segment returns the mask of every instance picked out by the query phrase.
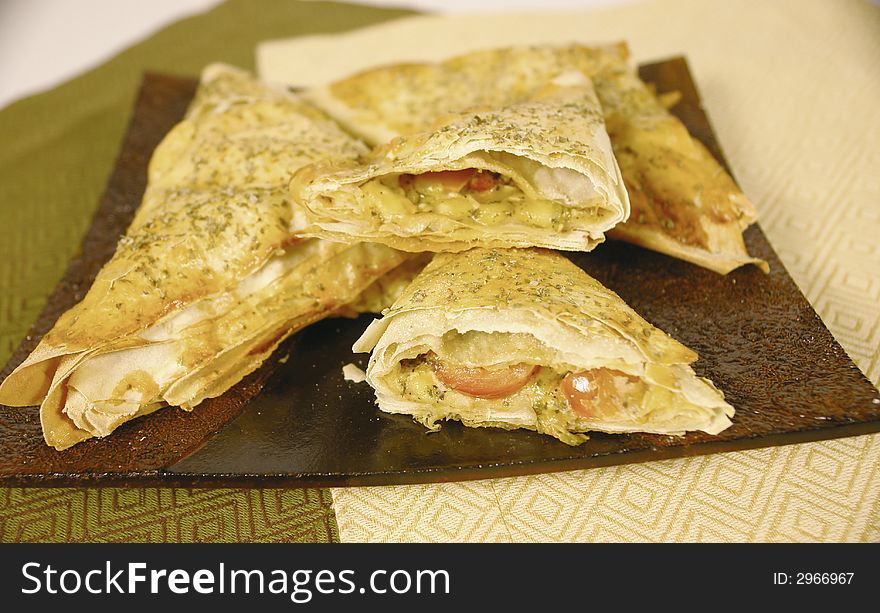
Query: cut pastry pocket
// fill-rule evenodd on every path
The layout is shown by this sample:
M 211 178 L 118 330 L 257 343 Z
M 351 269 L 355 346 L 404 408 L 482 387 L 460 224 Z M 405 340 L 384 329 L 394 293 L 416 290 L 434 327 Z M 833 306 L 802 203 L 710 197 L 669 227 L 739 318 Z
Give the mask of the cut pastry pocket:
M 605 129 L 598 100 L 588 79 L 582 78 L 566 86 L 552 84 L 527 100 L 495 108 L 481 108 L 445 117 L 435 128 L 396 138 L 374 150 L 363 162 L 345 165 L 316 163 L 298 171 L 290 185 L 296 205 L 296 222 L 309 235 L 343 241 L 370 240 L 408 251 L 460 251 L 474 246 L 521 247 L 537 246 L 567 250 L 588 251 L 604 240 L 604 233 L 629 216 L 628 197 Z
M 475 249 L 456 254 L 438 254 L 382 318 L 373 322 L 354 346 L 355 352 L 371 352 L 366 381 L 374 388 L 380 410 L 408 414 L 431 429 L 450 419 L 475 427 L 525 428 L 545 433 L 569 444 L 580 444 L 589 432 L 682 434 L 696 429 L 715 435 L 730 426 L 734 410 L 709 380 L 697 376 L 691 367 L 698 355 L 640 317 L 618 297 L 565 258 L 548 250 Z

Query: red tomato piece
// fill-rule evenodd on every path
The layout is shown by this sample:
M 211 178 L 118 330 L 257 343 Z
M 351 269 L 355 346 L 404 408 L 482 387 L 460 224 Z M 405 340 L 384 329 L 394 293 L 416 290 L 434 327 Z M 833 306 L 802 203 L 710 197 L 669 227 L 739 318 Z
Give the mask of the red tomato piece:
M 615 377 L 622 377 L 631 382 L 637 382 L 638 378 L 614 369 L 602 368 L 570 373 L 563 378 L 562 385 L 562 390 L 572 409 L 576 415 L 586 418 L 606 418 L 611 416 L 619 410 L 620 400 L 615 382 Z
M 440 171 L 434 172 L 428 172 L 417 175 L 416 179 L 421 182 L 440 184 L 452 191 L 460 191 L 477 171 L 474 169 L 463 169 L 461 170 Z
M 492 369 L 452 366 L 436 359 L 431 361 L 431 365 L 438 379 L 446 385 L 466 395 L 487 399 L 500 398 L 508 396 L 518 391 L 526 385 L 540 366 L 523 363 L 507 367 Z
M 481 170 L 475 173 L 470 179 L 467 185 L 468 190 L 476 192 L 480 192 L 489 191 L 497 185 L 498 181 L 493 172 Z

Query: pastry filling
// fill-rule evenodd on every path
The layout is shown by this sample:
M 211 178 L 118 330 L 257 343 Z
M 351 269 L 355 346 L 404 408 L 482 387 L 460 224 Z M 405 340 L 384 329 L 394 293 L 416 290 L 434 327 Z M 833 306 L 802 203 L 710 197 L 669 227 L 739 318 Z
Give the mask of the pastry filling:
M 568 371 L 523 362 L 518 364 L 477 367 L 454 364 L 440 358 L 431 351 L 416 358 L 401 362 L 400 390 L 403 397 L 415 401 L 426 399 L 447 400 L 450 394 L 464 396 L 476 401 L 497 401 L 503 406 L 525 403 L 534 409 L 547 405 L 555 410 L 570 414 L 571 419 L 608 420 L 638 416 L 633 414 L 648 388 L 640 378 L 615 369 L 602 367 Z
M 418 346 L 399 361 L 389 379 L 396 394 L 401 398 L 421 405 L 417 419 L 432 427 L 438 420 L 453 417 L 479 425 L 531 427 L 571 444 L 582 442 L 583 436 L 575 433 L 588 431 L 598 424 L 608 427 L 644 424 L 650 421 L 667 421 L 687 412 L 701 410 L 673 388 L 655 384 L 633 373 L 642 367 L 612 360 L 586 367 L 558 362 L 554 351 L 529 334 L 469 332 L 448 332 L 435 347 Z
M 398 223 L 409 217 L 420 217 L 429 223 L 432 217 L 443 217 L 463 225 L 478 226 L 493 226 L 515 225 L 557 232 L 563 232 L 593 224 L 609 212 L 598 206 L 582 208 L 563 205 L 550 199 L 528 194 L 510 178 L 495 172 L 470 168 L 466 169 L 412 174 L 391 174 L 369 181 L 361 186 L 368 209 L 375 220 L 380 223 L 391 222 Z

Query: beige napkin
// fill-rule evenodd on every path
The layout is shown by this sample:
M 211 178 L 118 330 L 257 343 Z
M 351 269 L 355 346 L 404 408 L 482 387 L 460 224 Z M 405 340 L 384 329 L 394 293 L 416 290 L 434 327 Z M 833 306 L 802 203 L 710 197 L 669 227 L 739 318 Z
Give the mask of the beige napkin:
M 639 62 L 686 54 L 708 112 L 738 181 L 759 208 L 760 222 L 791 274 L 842 345 L 875 385 L 880 379 L 880 40 L 880 8 L 859 0 L 793 2 L 672 0 L 585 13 L 409 18 L 340 35 L 267 42 L 258 47 L 258 66 L 263 77 L 305 86 L 334 79 L 356 70 L 391 61 L 437 59 L 476 48 L 520 43 L 628 40 Z M 743 452 L 529 477 L 431 485 L 338 489 L 332 493 L 342 541 L 880 541 L 880 434 Z

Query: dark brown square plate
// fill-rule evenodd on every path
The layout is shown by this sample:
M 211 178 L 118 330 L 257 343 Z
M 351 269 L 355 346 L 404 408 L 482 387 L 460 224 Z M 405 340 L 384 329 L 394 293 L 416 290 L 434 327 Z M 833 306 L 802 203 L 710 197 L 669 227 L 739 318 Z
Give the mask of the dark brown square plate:
M 353 356 L 349 349 L 371 318 L 324 320 L 290 338 L 262 368 L 222 396 L 199 405 L 192 413 L 169 408 L 126 424 L 106 439 L 87 441 L 60 453 L 43 444 L 37 409 L 0 407 L 0 483 L 7 485 L 60 485 L 337 486 L 449 481 L 566 470 L 705 454 L 841 437 L 880 431 L 880 394 L 850 360 L 795 285 L 757 225 L 745 232 L 749 252 L 770 262 L 769 276 L 749 266 L 724 276 L 634 246 L 610 241 L 591 254 L 570 254 L 571 259 L 617 293 L 647 319 L 698 352 L 697 373 L 714 381 L 737 410 L 733 426 L 716 436 L 694 433 L 682 436 L 594 434 L 588 442 L 576 448 L 532 432 L 465 428 L 453 422 L 432 434 L 406 416 L 379 413 L 368 385 L 344 382 L 340 367 L 351 361 L 365 367 L 366 356 Z M 62 312 L 74 304 L 112 253 L 140 201 L 145 185 L 147 163 L 155 146 L 184 113 L 197 85 L 192 81 L 148 73 L 107 190 L 80 250 L 26 340 L 16 351 L 0 378 L 21 362 Z M 673 110 L 719 160 L 723 159 L 683 58 L 642 66 L 642 76 L 663 91 L 678 90 L 683 98 Z

